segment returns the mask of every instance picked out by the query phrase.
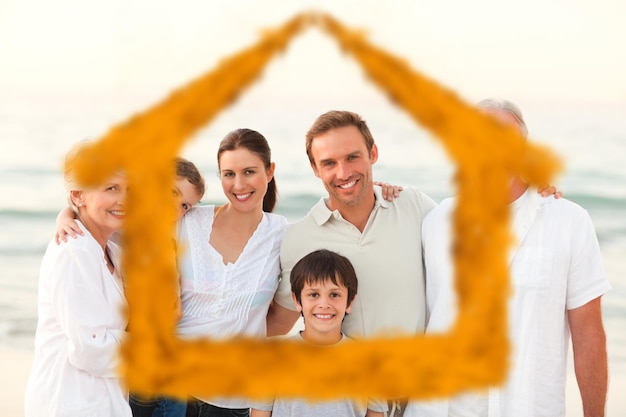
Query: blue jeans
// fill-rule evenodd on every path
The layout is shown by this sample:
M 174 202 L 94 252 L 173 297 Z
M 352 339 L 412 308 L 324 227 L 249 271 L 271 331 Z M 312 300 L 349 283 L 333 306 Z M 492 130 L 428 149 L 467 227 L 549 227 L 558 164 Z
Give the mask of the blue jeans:
M 152 417 L 185 417 L 186 413 L 187 403 L 183 401 L 178 400 L 169 398 L 162 397 L 158 399 L 157 406 L 153 412 Z
M 132 394 L 132 392 L 129 396 L 129 405 L 130 405 L 133 417 L 152 417 L 153 410 L 157 407 L 157 403 L 156 399 L 152 398 L 145 398 L 138 396 Z
M 189 400 L 187 404 L 187 408 L 186 417 L 249 417 L 250 413 L 249 408 L 241 409 L 230 409 L 218 407 L 214 405 L 203 402 L 194 398 Z
M 186 408 L 187 406 L 186 402 L 164 397 L 161 397 L 145 399 L 131 394 L 129 398 L 129 402 L 132 412 L 133 417 L 185 417 Z

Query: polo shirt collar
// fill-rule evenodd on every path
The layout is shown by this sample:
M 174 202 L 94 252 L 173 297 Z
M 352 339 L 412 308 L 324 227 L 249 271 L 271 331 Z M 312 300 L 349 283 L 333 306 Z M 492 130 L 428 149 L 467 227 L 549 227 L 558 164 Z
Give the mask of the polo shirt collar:
M 389 208 L 391 203 L 383 198 L 382 193 L 382 188 L 379 186 L 375 185 L 374 188 L 374 192 L 376 200 L 374 208 L 375 209 L 379 206 L 383 208 Z
M 341 216 L 337 210 L 331 210 L 327 207 L 326 203 L 327 197 L 322 197 L 315 206 L 311 209 L 311 214 L 318 226 L 320 226 L 324 224 L 330 220 L 332 216 Z M 378 207 L 387 208 L 390 206 L 390 203 L 384 199 L 382 195 L 382 191 L 381 187 L 375 185 L 374 188 L 375 199 L 375 203 L 374 207 L 372 211 L 375 211 Z

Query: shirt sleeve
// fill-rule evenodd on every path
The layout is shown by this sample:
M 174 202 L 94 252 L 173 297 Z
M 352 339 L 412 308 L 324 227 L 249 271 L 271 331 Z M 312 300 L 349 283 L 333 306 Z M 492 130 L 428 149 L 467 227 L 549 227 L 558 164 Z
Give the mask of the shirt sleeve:
M 611 288 L 604 269 L 601 257 L 601 252 L 595 230 L 590 217 L 586 211 L 582 209 L 574 225 L 575 229 L 570 244 L 570 263 L 568 277 L 567 297 L 566 306 L 568 310 L 577 308 L 602 295 Z
M 115 325 L 115 317 L 121 313 L 111 310 L 115 308 L 108 302 L 103 283 L 103 267 L 97 255 L 83 247 L 69 246 L 61 251 L 53 266 L 49 283 L 53 308 L 57 316 L 63 332 L 67 338 L 69 361 L 76 367 L 95 376 L 104 377 L 115 377 L 120 362 L 118 352 L 124 332 Z

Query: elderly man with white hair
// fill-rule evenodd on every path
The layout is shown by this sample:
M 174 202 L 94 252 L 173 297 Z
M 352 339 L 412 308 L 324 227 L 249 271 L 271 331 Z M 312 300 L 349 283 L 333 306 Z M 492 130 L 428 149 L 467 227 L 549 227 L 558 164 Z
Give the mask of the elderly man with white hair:
M 432 417 L 447 416 L 516 417 L 565 416 L 565 390 L 568 346 L 571 335 L 576 375 L 586 417 L 604 415 L 608 380 L 606 342 L 601 313 L 601 297 L 610 287 L 603 267 L 598 241 L 589 215 L 583 208 L 563 198 L 542 197 L 520 177 L 514 175 L 509 184 L 512 227 L 516 242 L 509 255 L 510 276 L 513 293 L 509 303 L 509 335 L 512 345 L 508 378 L 503 386 L 481 391 L 467 392 L 444 401 L 412 402 L 407 407 L 405 417 L 425 416 Z M 453 261 L 451 253 L 451 219 L 456 203 L 455 197 L 445 200 L 425 217 L 422 226 L 422 239 L 427 287 L 426 291 L 428 314 L 427 333 L 445 333 L 456 319 L 456 296 L 453 283 Z M 525 138 L 527 130 L 522 113 L 517 106 L 506 100 L 486 99 L 476 105 L 480 110 L 517 129 Z

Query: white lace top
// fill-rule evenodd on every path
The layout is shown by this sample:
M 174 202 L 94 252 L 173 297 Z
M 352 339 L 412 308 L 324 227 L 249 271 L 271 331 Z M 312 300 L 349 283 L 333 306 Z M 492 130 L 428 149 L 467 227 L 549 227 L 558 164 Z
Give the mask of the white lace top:
M 179 334 L 186 338 L 208 337 L 216 339 L 237 336 L 266 337 L 266 315 L 271 301 L 277 288 L 280 274 L 279 254 L 281 242 L 287 225 L 286 219 L 278 215 L 266 213 L 235 263 L 224 264 L 221 254 L 212 247 L 209 242 L 213 222 L 215 206 L 201 206 L 192 208 L 182 219 L 179 230 L 179 269 L 181 276 L 181 294 L 183 309 L 183 316 L 178 325 Z

